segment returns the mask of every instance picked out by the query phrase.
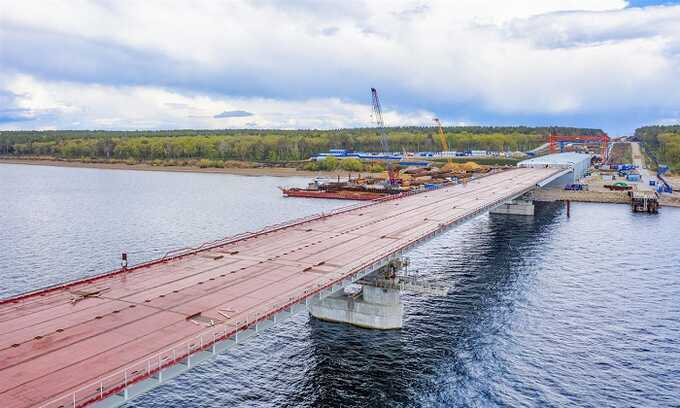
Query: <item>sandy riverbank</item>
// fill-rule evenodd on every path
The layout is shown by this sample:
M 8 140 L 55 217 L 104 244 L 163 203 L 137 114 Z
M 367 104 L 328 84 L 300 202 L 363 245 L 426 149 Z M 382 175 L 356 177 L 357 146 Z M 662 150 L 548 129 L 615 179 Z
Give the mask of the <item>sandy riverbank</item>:
M 24 159 L 10 159 L 0 158 L 0 164 L 15 164 L 48 166 L 103 169 L 145 171 L 182 172 L 202 173 L 225 174 L 249 176 L 262 176 L 285 177 L 301 176 L 302 177 L 318 177 L 318 176 L 346 178 L 350 174 L 346 171 L 331 172 L 327 171 L 313 171 L 299 170 L 295 168 L 271 167 L 237 168 L 202 168 L 190 166 L 158 166 L 147 164 L 102 163 L 90 163 L 74 161 L 48 160 Z M 352 177 L 356 176 L 355 172 Z

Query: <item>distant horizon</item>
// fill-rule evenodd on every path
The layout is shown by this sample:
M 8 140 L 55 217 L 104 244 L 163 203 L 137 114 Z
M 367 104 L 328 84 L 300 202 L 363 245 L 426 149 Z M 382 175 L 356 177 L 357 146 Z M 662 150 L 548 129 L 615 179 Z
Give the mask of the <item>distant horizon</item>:
M 329 132 L 347 130 L 358 130 L 377 129 L 376 126 L 357 126 L 353 127 L 329 128 L 166 128 L 144 129 L 58 129 L 0 129 L 0 132 L 162 132 L 185 131 L 197 131 L 214 132 L 225 131 L 229 132 L 244 131 L 310 131 Z M 544 128 L 559 128 L 561 129 L 570 128 L 582 130 L 588 130 L 601 131 L 612 136 L 601 128 L 553 125 L 539 125 L 535 126 L 523 125 L 478 125 L 474 124 L 462 125 L 449 125 L 443 124 L 443 128 L 486 128 L 490 129 L 519 128 L 535 129 Z M 437 125 L 401 125 L 389 126 L 385 125 L 385 129 L 429 128 L 437 129 Z M 632 136 L 630 135 L 621 135 L 624 136 Z

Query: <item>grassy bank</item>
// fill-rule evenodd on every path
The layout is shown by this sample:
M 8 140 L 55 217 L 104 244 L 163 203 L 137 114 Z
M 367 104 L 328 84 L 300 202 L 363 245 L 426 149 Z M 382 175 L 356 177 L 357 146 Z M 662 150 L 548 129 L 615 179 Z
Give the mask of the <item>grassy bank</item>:
M 615 143 L 612 147 L 611 152 L 609 156 L 609 160 L 611 163 L 622 164 L 627 164 L 632 163 L 632 149 L 630 143 Z
M 231 169 L 288 169 L 312 172 L 359 172 L 378 173 L 385 170 L 385 166 L 378 162 L 366 162 L 353 158 L 340 160 L 333 157 L 320 161 L 312 161 L 266 162 L 265 163 L 234 160 L 208 159 L 187 159 L 151 160 L 147 161 L 132 159 L 121 160 L 86 157 L 74 158 L 64 158 L 51 156 L 7 155 L 0 155 L 0 160 L 20 162 L 22 161 L 39 162 L 67 163 L 74 164 L 78 163 L 96 166 L 100 164 L 108 166 L 136 166 L 141 165 L 149 167 L 168 168 Z
M 83 161 L 71 159 L 58 159 L 43 157 L 21 158 L 0 156 L 0 164 L 10 164 L 33 165 L 63 167 L 107 169 L 112 170 L 156 171 L 173 172 L 213 173 L 252 176 L 289 177 L 293 176 L 312 177 L 320 176 L 337 177 L 345 178 L 349 172 L 340 169 L 333 171 L 312 171 L 291 167 L 204 167 L 188 165 L 177 165 L 167 166 L 160 164 L 143 163 L 124 161 L 95 161 L 91 160 Z

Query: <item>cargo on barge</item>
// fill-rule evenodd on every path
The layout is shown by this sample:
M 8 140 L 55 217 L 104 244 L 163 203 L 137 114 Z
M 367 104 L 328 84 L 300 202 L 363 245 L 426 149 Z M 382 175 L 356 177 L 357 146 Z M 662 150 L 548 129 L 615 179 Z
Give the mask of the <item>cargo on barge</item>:
M 386 196 L 390 194 L 367 191 L 362 191 L 340 190 L 333 191 L 321 190 L 314 190 L 298 188 L 282 188 L 283 195 L 286 197 L 295 197 L 316 198 L 331 199 L 354 200 L 368 201 L 378 199 Z

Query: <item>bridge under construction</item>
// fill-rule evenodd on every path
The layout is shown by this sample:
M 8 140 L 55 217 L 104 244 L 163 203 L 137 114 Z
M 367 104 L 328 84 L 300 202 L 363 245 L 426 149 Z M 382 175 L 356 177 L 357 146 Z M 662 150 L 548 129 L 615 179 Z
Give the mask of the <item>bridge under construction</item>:
M 370 278 L 413 247 L 478 214 L 501 207 L 512 214 L 511 201 L 571 171 L 553 168 L 516 168 L 457 185 L 344 208 L 221 240 L 169 254 L 163 258 L 89 278 L 31 292 L 0 301 L 0 405 L 5 408 L 44 407 L 117 406 L 278 323 L 295 313 L 323 303 L 349 285 L 370 282 Z

